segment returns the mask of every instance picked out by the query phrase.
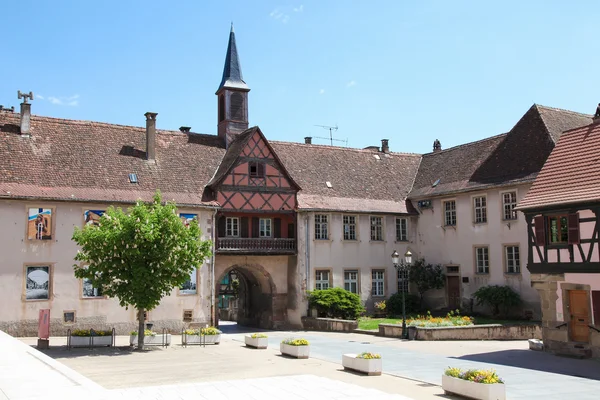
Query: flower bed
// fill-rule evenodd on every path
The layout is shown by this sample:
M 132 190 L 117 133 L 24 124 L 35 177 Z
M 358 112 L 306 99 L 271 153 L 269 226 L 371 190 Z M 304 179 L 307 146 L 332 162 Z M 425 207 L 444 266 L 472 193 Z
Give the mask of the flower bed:
M 221 331 L 214 327 L 206 327 L 208 328 L 194 329 L 189 329 L 185 330 L 182 339 L 182 345 L 199 344 L 219 344 L 221 337 Z
M 364 373 L 371 376 L 376 375 L 381 375 L 382 371 L 382 360 L 380 354 L 364 352 L 359 354 L 344 354 L 342 357 L 342 364 L 345 369 Z
M 112 330 L 98 330 L 90 329 L 88 330 L 74 330 L 71 334 L 69 340 L 69 347 L 99 347 L 112 346 L 113 342 Z
M 145 328 L 144 333 L 144 345 L 151 346 L 169 346 L 171 343 L 171 334 L 158 334 L 155 332 Z M 132 346 L 137 345 L 138 341 L 138 332 L 133 330 L 130 334 L 130 345 Z
M 467 397 L 480 400 L 504 400 L 506 399 L 504 382 L 499 377 L 494 370 L 468 370 L 464 371 L 457 368 L 448 368 L 442 377 L 442 388 L 448 394 L 456 394 Z
M 245 336 L 245 343 L 247 347 L 252 347 L 258 349 L 266 349 L 268 345 L 268 336 L 264 334 L 256 333 L 254 334 Z
M 465 316 L 461 316 L 458 311 L 455 312 L 451 311 L 444 317 L 433 317 L 429 311 L 426 316 L 420 316 L 420 315 L 415 318 L 411 318 L 406 321 L 407 326 L 424 327 L 435 327 L 458 326 L 469 326 L 474 324 L 472 317 Z
M 310 349 L 309 342 L 305 339 L 287 339 L 282 341 L 280 345 L 280 352 L 284 355 L 286 355 L 300 359 L 309 359 Z

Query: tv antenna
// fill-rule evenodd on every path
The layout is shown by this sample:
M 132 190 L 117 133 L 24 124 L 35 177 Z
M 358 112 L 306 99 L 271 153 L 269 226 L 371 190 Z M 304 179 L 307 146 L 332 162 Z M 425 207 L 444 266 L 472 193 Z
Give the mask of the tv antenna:
M 338 129 L 337 123 L 336 126 L 315 125 L 313 126 L 321 127 L 321 128 L 329 130 L 329 138 L 323 137 L 314 137 L 317 138 L 322 139 L 329 140 L 331 145 L 333 146 L 333 141 L 342 142 L 346 144 L 347 147 L 348 140 L 334 139 L 333 136 L 333 131 L 337 131 Z

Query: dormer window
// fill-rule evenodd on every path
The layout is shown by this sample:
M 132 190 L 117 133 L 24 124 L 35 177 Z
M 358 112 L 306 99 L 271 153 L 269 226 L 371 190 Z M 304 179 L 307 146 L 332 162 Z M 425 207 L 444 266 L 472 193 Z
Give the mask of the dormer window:
M 251 162 L 249 162 L 249 176 L 252 177 L 260 177 L 260 178 L 264 177 L 265 173 L 265 167 L 264 163 L 255 161 Z

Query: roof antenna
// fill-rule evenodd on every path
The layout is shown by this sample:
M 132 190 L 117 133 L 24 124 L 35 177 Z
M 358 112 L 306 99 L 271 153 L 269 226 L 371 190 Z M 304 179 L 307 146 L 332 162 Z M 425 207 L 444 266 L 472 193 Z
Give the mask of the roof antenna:
M 338 139 L 334 139 L 333 136 L 332 132 L 338 130 L 338 128 L 337 124 L 334 126 L 314 125 L 315 126 L 320 127 L 324 129 L 328 129 L 329 131 L 329 138 L 321 137 L 313 137 L 316 138 L 328 140 L 330 141 L 331 146 L 333 146 L 333 141 L 341 142 L 345 143 L 347 148 L 348 143 L 348 139 L 344 140 Z

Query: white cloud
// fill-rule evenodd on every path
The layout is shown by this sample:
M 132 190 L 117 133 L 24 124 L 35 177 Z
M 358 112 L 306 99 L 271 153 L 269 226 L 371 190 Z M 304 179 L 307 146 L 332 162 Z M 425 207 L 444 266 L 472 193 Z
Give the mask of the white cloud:
M 349 87 L 355 86 L 356 85 L 356 81 L 352 80 L 349 82 L 348 82 L 346 86 Z
M 324 94 L 325 93 L 325 89 L 320 89 L 319 94 Z
M 268 15 L 272 18 L 276 20 L 279 20 L 281 23 L 286 24 L 289 20 L 290 19 L 289 15 L 286 14 L 282 12 L 278 9 L 275 9 Z
M 37 94 L 39 95 L 35 95 L 36 98 L 42 100 L 44 100 L 44 96 Z
M 80 95 L 76 94 L 71 96 L 66 97 L 62 97 L 48 96 L 47 100 L 52 104 L 57 105 L 74 106 L 78 106 L 78 100 L 79 96 Z M 45 98 L 38 95 L 38 98 L 42 99 L 46 99 Z
M 303 5 L 300 5 L 300 6 L 293 9 L 294 12 L 303 12 Z

